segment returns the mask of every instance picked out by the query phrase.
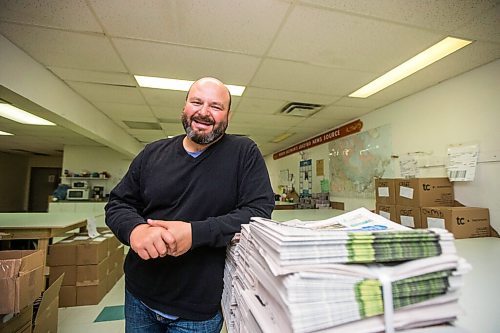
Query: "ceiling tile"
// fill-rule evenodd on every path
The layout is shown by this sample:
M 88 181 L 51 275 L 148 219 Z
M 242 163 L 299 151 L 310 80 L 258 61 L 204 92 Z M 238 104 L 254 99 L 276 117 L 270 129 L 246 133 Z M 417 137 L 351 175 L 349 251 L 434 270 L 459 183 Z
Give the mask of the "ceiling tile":
M 500 23 L 500 4 L 497 0 L 497 5 L 493 8 L 485 12 L 484 14 L 476 16 L 472 20 L 462 27 L 454 31 L 454 35 L 467 37 L 471 39 L 478 40 L 495 42 L 500 44 L 500 33 L 499 29 Z
M 112 72 L 93 71 L 76 69 L 69 68 L 53 67 L 47 67 L 60 78 L 64 80 L 84 82 L 98 83 L 131 86 L 135 87 L 136 85 L 135 79 L 129 74 L 124 73 Z
M 147 105 L 129 104 L 121 103 L 99 102 L 94 102 L 94 105 L 100 110 L 112 119 L 115 120 L 145 121 L 155 121 L 156 119 L 150 109 Z
M 266 51 L 274 36 L 286 12 L 289 5 L 283 1 L 271 0 L 233 0 L 229 3 L 223 0 L 206 1 L 202 0 L 166 1 L 158 0 L 149 1 L 121 0 L 91 0 L 90 2 L 100 20 L 108 33 L 113 36 L 120 36 L 148 40 L 161 41 L 186 45 L 195 45 L 200 47 L 241 52 L 260 55 Z
M 166 136 L 163 130 L 135 130 L 129 129 L 127 132 L 129 133 L 141 142 L 151 142 L 162 139 L 166 138 Z
M 143 105 L 145 101 L 137 88 L 90 83 L 67 81 L 68 85 L 92 103 L 105 102 L 138 104 Z
M 328 106 L 321 110 L 317 113 L 313 115 L 314 119 L 327 119 L 336 121 L 340 120 L 341 121 L 345 121 L 363 116 L 371 110 L 370 108 L 360 108 L 339 106 L 332 105 L 334 106 Z
M 42 26 L 51 27 L 90 32 L 103 32 L 99 24 L 86 4 L 85 0 L 66 0 L 62 1 L 40 0 L 1 0 L 0 20 Z
M 160 124 L 166 135 L 170 136 L 174 136 L 182 134 L 185 134 L 185 131 L 179 119 L 178 123 L 162 123 Z
M 272 59 L 264 60 L 262 65 L 257 72 L 253 80 L 251 85 L 263 88 L 267 88 L 285 90 L 307 93 L 326 94 L 336 96 L 341 96 L 351 92 L 360 87 L 363 83 L 368 82 L 374 77 L 373 73 L 339 69 L 312 65 L 296 62 Z
M 15 24 L 5 23 L 0 23 L 0 33 L 7 37 L 8 39 L 29 54 L 39 62 L 47 66 L 114 72 L 127 72 L 117 55 L 108 39 L 103 35 L 62 31 L 58 30 L 34 27 L 23 26 Z
M 339 96 L 333 96 L 323 95 L 312 93 L 308 93 L 288 91 L 276 89 L 262 88 L 254 87 L 250 86 L 245 90 L 244 97 L 268 99 L 278 100 L 282 101 L 310 103 L 315 104 L 327 105 L 332 103 L 339 99 Z
M 174 123 L 180 122 L 182 110 L 182 107 L 174 108 L 162 106 L 151 106 L 154 115 L 161 121 L 159 122 L 165 122 L 169 123 L 176 122 Z
M 305 118 L 293 116 L 273 115 L 259 114 L 255 114 L 247 113 L 239 111 L 232 116 L 231 123 L 234 124 L 241 124 L 251 128 L 251 127 L 274 128 L 283 128 L 285 129 L 296 125 L 301 123 Z
M 458 1 L 454 0 L 421 0 L 417 1 L 399 0 L 380 0 L 376 1 L 366 0 L 302 0 L 299 2 L 324 6 L 335 10 L 359 14 L 423 28 L 427 30 L 431 29 L 445 32 L 449 32 L 463 25 L 479 15 L 484 11 L 492 7 L 498 1 L 492 0 L 462 0 Z
M 259 58 L 253 56 L 181 46 L 134 40 L 118 39 L 114 37 L 113 41 L 121 55 L 122 58 L 132 74 L 164 77 L 189 80 L 194 80 L 206 76 L 212 76 L 218 78 L 226 84 L 243 85 L 247 85 L 259 63 Z
M 160 106 L 182 110 L 186 99 L 186 92 L 182 91 L 177 91 L 160 89 L 144 88 L 139 88 L 146 101 L 149 105 L 154 106 Z
M 238 106 L 237 110 L 236 110 L 238 114 L 257 114 L 270 115 L 278 113 L 288 102 L 284 100 L 276 100 L 253 98 L 246 97 L 241 100 Z
M 437 34 L 433 32 L 392 23 L 379 21 L 364 17 L 350 15 L 327 10 L 297 6 L 292 13 L 281 31 L 269 53 L 269 56 L 350 70 L 384 72 L 396 66 L 444 38 L 444 34 Z

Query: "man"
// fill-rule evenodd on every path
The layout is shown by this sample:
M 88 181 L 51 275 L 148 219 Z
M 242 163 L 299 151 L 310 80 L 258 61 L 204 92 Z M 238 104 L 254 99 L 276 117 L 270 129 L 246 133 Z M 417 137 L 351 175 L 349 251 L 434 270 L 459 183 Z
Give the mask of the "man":
M 255 144 L 248 138 L 224 134 L 228 124 L 231 100 L 230 93 L 223 83 L 213 78 L 202 78 L 193 84 L 188 92 L 181 119 L 187 134 L 149 144 L 133 161 L 127 173 L 119 184 L 112 190 L 106 209 L 106 223 L 121 241 L 131 247 L 125 262 L 126 289 L 125 310 L 127 332 L 220 332 L 222 321 L 220 309 L 226 248 L 235 233 L 240 231 L 241 224 L 248 223 L 252 216 L 270 217 L 274 204 L 274 197 L 265 163 Z

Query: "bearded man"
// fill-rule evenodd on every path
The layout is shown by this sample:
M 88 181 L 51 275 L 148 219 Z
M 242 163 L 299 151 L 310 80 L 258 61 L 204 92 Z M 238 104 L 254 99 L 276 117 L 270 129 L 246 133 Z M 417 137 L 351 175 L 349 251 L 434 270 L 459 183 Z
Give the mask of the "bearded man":
M 254 216 L 269 218 L 274 207 L 274 197 L 265 163 L 255 143 L 248 138 L 226 134 L 231 104 L 231 95 L 226 86 L 219 80 L 207 77 L 195 81 L 188 92 L 182 114 L 182 123 L 186 133 L 169 139 L 163 139 L 147 145 L 132 162 L 126 175 L 112 191 L 106 208 L 106 223 L 122 243 L 131 247 L 125 261 L 125 310 L 126 332 L 197 332 L 220 333 L 223 320 L 220 309 L 226 248 L 235 233 Z

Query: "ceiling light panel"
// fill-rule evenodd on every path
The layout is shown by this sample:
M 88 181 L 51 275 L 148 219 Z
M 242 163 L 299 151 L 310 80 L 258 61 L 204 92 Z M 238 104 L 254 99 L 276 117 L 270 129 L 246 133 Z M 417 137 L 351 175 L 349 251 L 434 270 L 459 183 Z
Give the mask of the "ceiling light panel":
M 349 95 L 349 97 L 366 98 L 424 68 L 456 51 L 470 44 L 473 41 L 449 37 L 448 37 L 420 53 L 371 82 L 359 89 Z
M 19 123 L 33 125 L 44 125 L 55 126 L 55 124 L 51 122 L 39 117 L 18 108 L 10 104 L 0 103 L 0 116 L 11 120 Z
M 173 79 L 157 77 L 142 76 L 138 75 L 134 75 L 135 78 L 140 87 L 161 89 L 181 91 L 189 91 L 190 87 L 195 81 Z M 234 96 L 241 96 L 245 90 L 245 86 L 230 85 L 226 85 L 230 92 Z

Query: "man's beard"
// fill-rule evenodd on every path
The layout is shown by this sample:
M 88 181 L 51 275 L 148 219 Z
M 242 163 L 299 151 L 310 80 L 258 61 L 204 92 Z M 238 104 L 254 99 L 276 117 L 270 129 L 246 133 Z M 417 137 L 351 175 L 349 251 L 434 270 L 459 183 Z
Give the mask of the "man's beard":
M 187 137 L 197 144 L 204 145 L 210 144 L 218 140 L 225 132 L 227 128 L 227 121 L 221 121 L 219 124 L 215 125 L 213 120 L 209 117 L 197 116 L 196 115 L 188 119 L 185 113 L 182 113 L 182 123 L 187 135 Z M 210 133 L 204 134 L 196 131 L 191 127 L 191 123 L 193 120 L 193 118 L 201 121 L 204 123 L 209 123 L 214 127 Z

